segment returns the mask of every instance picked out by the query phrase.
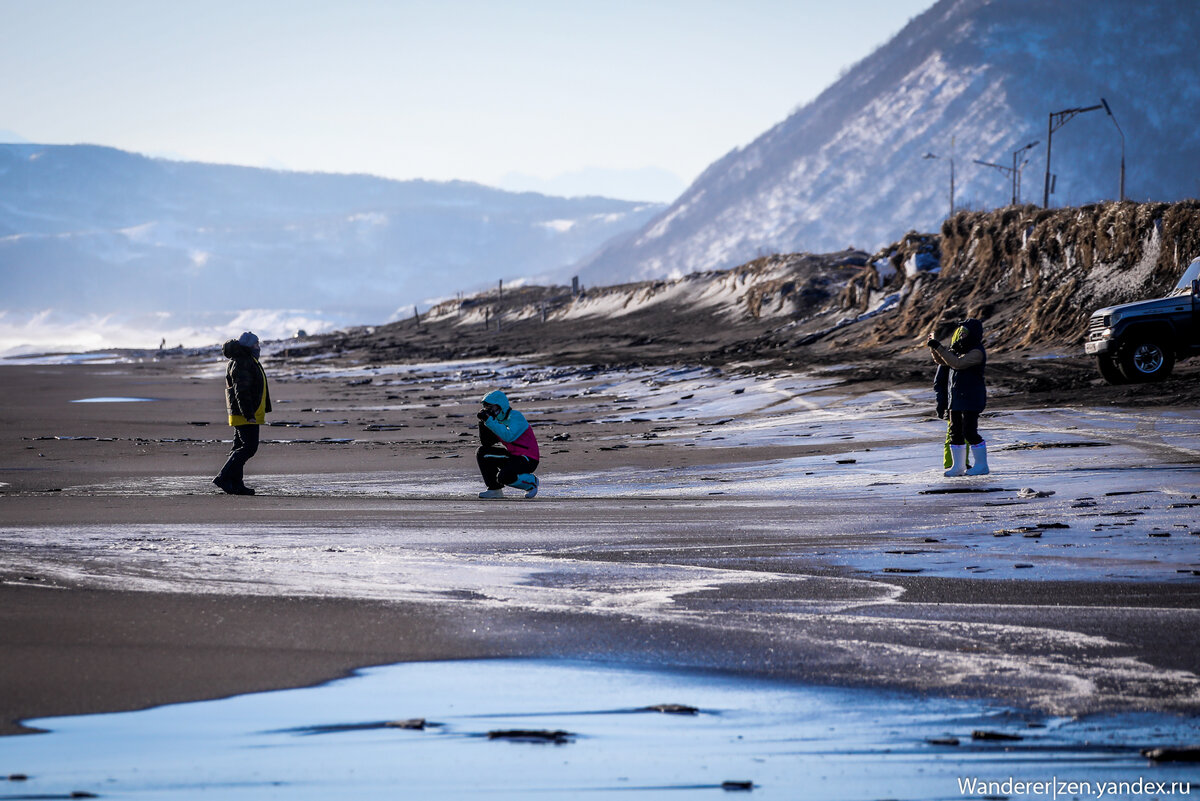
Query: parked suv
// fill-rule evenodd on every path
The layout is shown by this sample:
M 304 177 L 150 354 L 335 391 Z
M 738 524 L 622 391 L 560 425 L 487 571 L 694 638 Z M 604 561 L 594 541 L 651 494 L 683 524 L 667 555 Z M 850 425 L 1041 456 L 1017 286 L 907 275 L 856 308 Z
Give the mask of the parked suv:
M 1176 360 L 1200 354 L 1200 257 L 1191 262 L 1172 292 L 1165 297 L 1113 306 L 1094 311 L 1089 321 L 1084 351 L 1097 356 L 1100 374 L 1111 384 L 1160 380 L 1169 376 Z

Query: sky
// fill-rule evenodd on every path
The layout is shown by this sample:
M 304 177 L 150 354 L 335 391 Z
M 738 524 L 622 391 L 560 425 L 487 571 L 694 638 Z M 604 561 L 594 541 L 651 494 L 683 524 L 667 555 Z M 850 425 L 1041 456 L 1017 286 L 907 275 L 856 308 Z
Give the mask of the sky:
M 41 144 L 98 144 L 168 158 L 307 171 L 368 173 L 396 179 L 467 180 L 504 188 L 670 201 L 721 155 L 750 142 L 806 103 L 932 4 L 933 0 L 472 0 L 203 0 L 1 0 L 0 131 Z

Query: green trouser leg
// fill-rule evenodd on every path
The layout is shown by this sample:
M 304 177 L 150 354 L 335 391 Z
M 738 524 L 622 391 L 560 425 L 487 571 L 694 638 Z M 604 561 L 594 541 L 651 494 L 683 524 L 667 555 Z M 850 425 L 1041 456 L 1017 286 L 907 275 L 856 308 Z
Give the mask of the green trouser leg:
M 950 449 L 951 442 L 950 425 L 949 419 L 947 419 L 947 430 L 944 447 L 944 469 L 948 469 L 952 466 L 953 462 Z M 967 466 L 970 467 L 971 465 L 970 453 L 968 448 Z

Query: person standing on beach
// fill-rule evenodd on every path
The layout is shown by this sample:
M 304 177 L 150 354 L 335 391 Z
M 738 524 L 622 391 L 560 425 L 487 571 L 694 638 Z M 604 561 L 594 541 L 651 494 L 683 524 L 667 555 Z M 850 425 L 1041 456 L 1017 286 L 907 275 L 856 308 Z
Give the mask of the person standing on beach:
M 931 334 L 926 343 L 937 366 L 934 382 L 939 418 L 949 412 L 949 436 L 951 464 L 944 474 L 947 478 L 968 475 L 984 475 L 989 473 L 985 440 L 978 432 L 978 419 L 986 404 L 986 388 L 984 376 L 986 353 L 983 346 L 983 327 L 980 321 L 968 318 L 956 328 L 950 347 L 946 348 Z M 973 466 L 968 468 L 968 445 Z
M 233 445 L 227 460 L 213 483 L 227 494 L 253 495 L 255 491 L 244 484 L 243 471 L 246 462 L 256 453 L 259 443 L 259 427 L 265 423 L 265 415 L 272 411 L 266 375 L 259 361 L 260 345 L 258 337 L 252 332 L 246 331 L 237 339 L 228 340 L 223 347 L 223 354 L 228 360 L 225 394 L 229 425 L 234 427 Z
M 525 498 L 533 498 L 538 493 L 539 481 L 533 474 L 539 463 L 540 452 L 533 430 L 522 413 L 512 408 L 505 394 L 499 390 L 493 390 L 482 399 L 482 408 L 478 414 L 481 444 L 476 453 L 478 465 L 487 489 L 478 495 L 483 499 L 503 498 L 503 486 L 510 486 L 525 492 Z

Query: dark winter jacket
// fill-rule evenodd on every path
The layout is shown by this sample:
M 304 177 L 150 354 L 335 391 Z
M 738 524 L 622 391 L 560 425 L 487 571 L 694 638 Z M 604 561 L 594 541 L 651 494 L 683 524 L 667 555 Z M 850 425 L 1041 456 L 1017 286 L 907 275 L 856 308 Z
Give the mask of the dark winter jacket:
M 223 355 L 230 360 L 226 375 L 226 404 L 230 426 L 265 424 L 265 414 L 271 412 L 271 404 L 265 372 L 251 350 L 232 338 L 223 345 Z
M 965 334 L 954 341 L 949 349 L 941 345 L 933 351 L 934 360 L 939 363 L 935 373 L 934 384 L 938 407 L 956 411 L 983 411 L 986 406 L 986 387 L 985 380 L 986 352 L 982 344 L 983 328 L 979 320 L 969 319 L 959 325 Z

